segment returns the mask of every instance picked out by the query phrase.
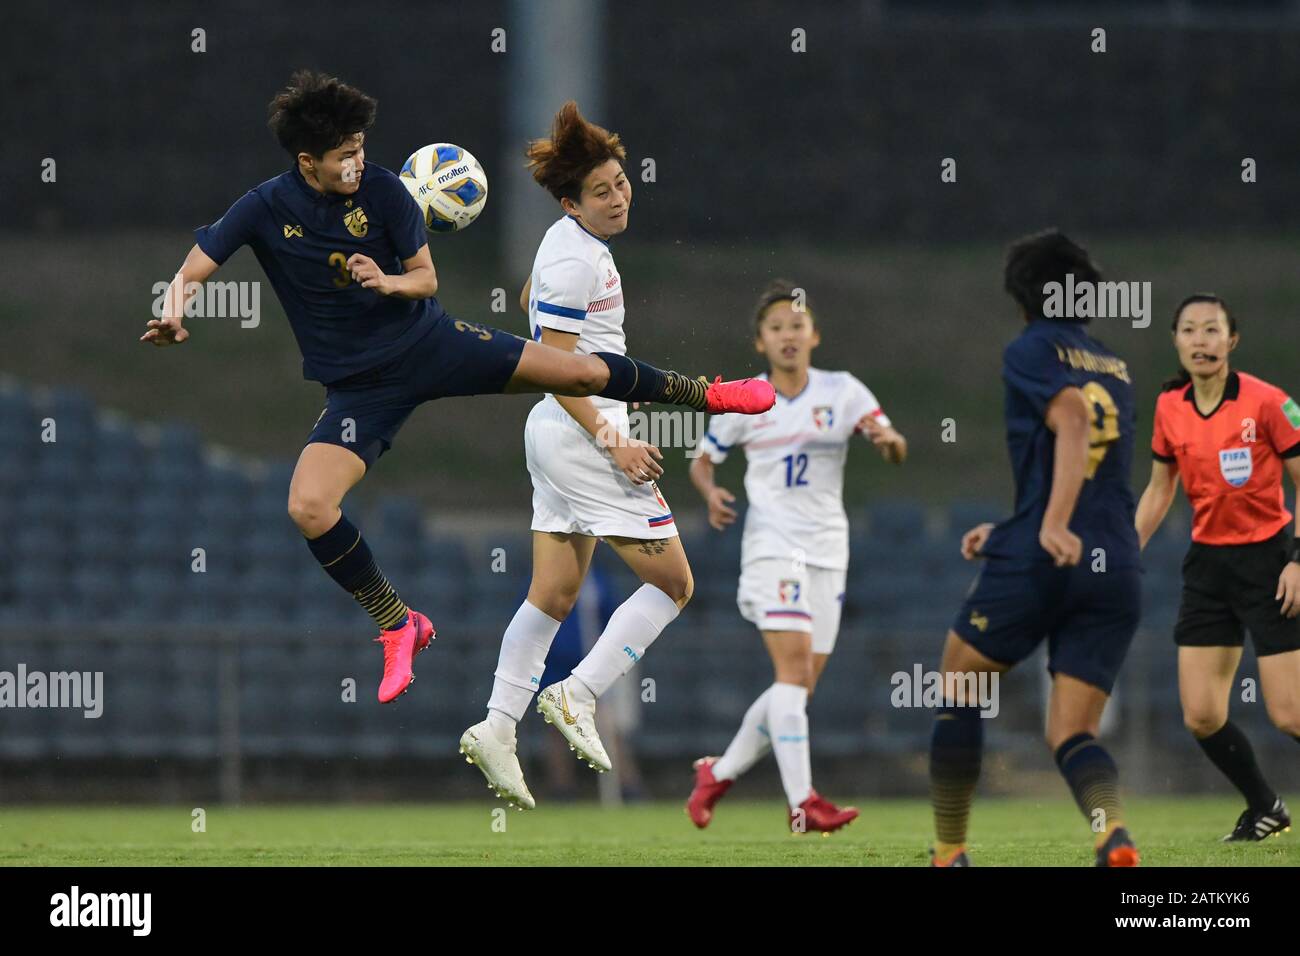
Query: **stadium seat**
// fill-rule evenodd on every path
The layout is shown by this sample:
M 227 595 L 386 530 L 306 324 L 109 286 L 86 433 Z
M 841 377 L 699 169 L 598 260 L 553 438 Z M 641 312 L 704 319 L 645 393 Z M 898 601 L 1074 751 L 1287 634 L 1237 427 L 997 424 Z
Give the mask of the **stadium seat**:
M 871 537 L 875 540 L 896 545 L 906 543 L 914 542 L 924 538 L 926 520 L 925 509 L 920 503 L 903 499 L 877 503 L 868 508 L 869 525 Z

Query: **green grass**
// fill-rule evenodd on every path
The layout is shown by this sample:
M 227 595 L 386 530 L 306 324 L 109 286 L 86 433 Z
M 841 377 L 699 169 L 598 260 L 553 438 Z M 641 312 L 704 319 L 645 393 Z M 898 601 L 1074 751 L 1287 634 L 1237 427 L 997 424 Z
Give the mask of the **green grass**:
M 528 814 L 510 810 L 493 816 L 497 804 L 286 806 L 208 810 L 205 833 L 192 833 L 190 807 L 37 807 L 0 809 L 0 864 L 7 865 L 749 865 L 923 866 L 931 833 L 928 804 L 915 800 L 862 801 L 863 816 L 844 832 L 828 837 L 791 835 L 783 831 L 783 806 L 778 803 L 725 803 L 710 829 L 697 833 L 677 804 L 655 804 L 608 810 L 592 805 L 548 806 Z M 1240 812 L 1235 801 L 1215 798 L 1169 798 L 1132 800 L 1128 818 L 1147 865 L 1224 866 L 1300 866 L 1300 833 L 1289 833 L 1260 844 L 1226 846 L 1217 842 Z M 975 865 L 1090 866 L 1090 835 L 1073 805 L 1063 800 L 991 799 L 977 802 L 973 818 L 971 851 Z

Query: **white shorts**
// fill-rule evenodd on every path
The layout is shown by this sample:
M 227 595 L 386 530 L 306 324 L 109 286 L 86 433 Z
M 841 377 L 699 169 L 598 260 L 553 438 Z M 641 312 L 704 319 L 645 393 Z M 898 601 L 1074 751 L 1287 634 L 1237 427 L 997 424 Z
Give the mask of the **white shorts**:
M 635 485 L 616 466 L 611 456 L 558 404 L 548 399 L 538 403 L 530 412 L 525 428 L 526 461 L 534 489 L 532 531 L 578 533 L 595 537 L 616 536 L 642 540 L 671 538 L 678 534 L 671 510 L 654 482 Z
M 786 559 L 758 559 L 742 565 L 737 601 L 742 616 L 763 631 L 798 631 L 812 634 L 812 649 L 815 653 L 830 654 L 836 644 L 845 590 L 846 571 L 806 566 L 798 570 L 794 562 Z

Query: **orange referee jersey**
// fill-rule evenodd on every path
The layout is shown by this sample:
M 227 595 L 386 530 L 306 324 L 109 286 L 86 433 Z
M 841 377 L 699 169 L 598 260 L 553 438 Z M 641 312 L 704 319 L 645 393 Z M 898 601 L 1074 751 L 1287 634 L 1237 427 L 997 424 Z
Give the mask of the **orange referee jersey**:
M 1300 455 L 1300 406 L 1278 388 L 1253 376 L 1233 371 L 1229 375 L 1220 404 L 1206 416 L 1195 405 L 1193 385 L 1162 392 L 1157 401 L 1152 446 L 1155 459 L 1176 465 L 1193 511 L 1192 540 L 1209 545 L 1237 545 L 1267 540 L 1287 526 L 1292 517 L 1284 504 L 1282 459 Z

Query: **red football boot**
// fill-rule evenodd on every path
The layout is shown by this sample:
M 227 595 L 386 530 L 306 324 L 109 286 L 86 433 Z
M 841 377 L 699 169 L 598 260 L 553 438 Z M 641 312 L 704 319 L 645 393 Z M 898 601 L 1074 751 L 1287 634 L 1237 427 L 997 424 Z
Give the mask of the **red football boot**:
M 853 807 L 839 808 L 823 798 L 814 789 L 808 798 L 796 809 L 790 811 L 790 828 L 794 833 L 817 831 L 827 834 L 843 827 L 859 816 L 859 810 Z
M 692 763 L 695 770 L 695 783 L 686 806 L 686 811 L 692 822 L 701 829 L 707 826 L 712 818 L 714 806 L 728 790 L 734 781 L 730 780 L 715 780 L 711 769 L 717 757 L 703 757 Z
M 712 414 L 728 413 L 733 412 L 743 414 L 760 414 L 769 410 L 775 405 L 776 391 L 769 381 L 753 378 L 723 382 L 720 375 L 708 385 L 706 393 L 707 411 Z
M 436 633 L 429 619 L 418 611 L 410 610 L 405 625 L 398 629 L 384 630 L 375 640 L 384 645 L 384 673 L 378 692 L 379 703 L 388 703 L 407 691 L 414 678 L 412 663 L 415 655 L 429 646 Z

